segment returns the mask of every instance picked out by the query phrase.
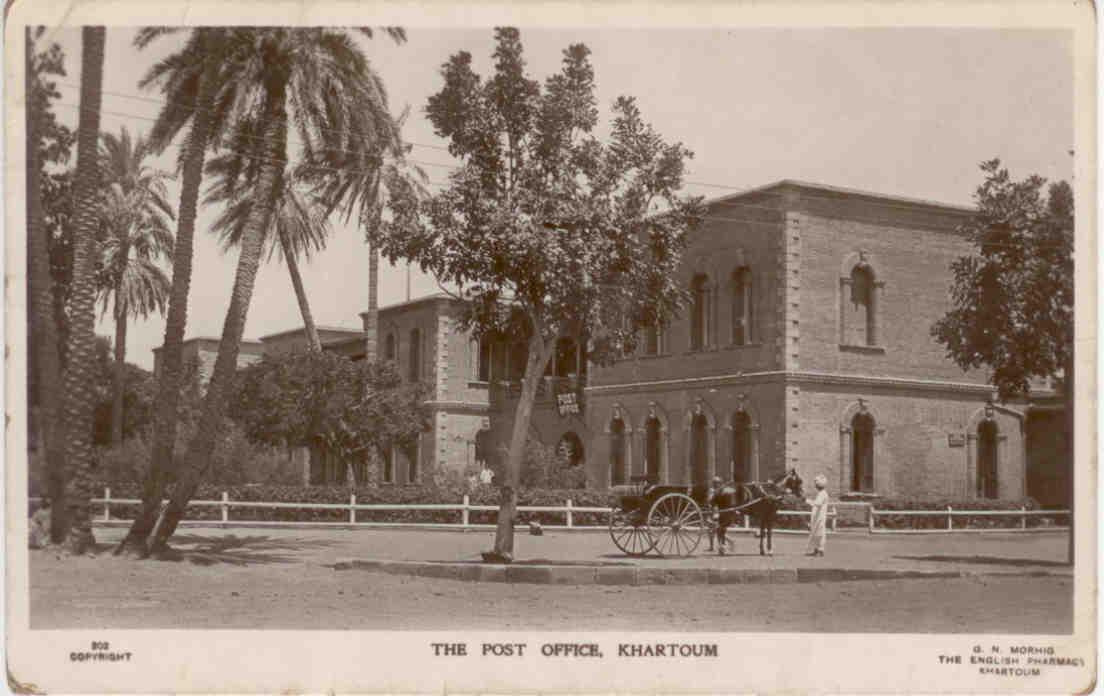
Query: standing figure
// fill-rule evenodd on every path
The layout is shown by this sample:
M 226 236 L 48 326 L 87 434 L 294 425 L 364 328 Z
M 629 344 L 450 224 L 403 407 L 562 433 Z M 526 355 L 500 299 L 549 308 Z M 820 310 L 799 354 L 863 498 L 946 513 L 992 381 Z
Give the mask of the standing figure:
M 805 501 L 812 507 L 810 522 L 810 535 L 808 544 L 807 555 L 812 556 L 823 556 L 826 542 L 827 512 L 829 496 L 826 490 L 827 478 L 823 475 L 817 475 L 814 480 L 814 485 L 817 490 L 815 497 Z
M 713 477 L 707 496 L 707 501 L 712 517 L 711 533 L 708 540 L 710 552 L 714 549 L 714 536 L 716 537 L 718 554 L 725 555 L 727 551 L 727 528 L 736 522 L 736 513 L 734 509 L 736 505 L 737 492 L 735 488 L 729 485 L 724 485 L 721 477 Z

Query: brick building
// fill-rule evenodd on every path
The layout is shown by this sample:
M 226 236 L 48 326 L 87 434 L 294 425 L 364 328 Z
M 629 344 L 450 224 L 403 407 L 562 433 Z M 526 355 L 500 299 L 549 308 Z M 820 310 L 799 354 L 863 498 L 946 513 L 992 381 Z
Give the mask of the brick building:
M 727 479 L 761 480 L 794 466 L 806 480 L 825 473 L 832 494 L 1016 499 L 1030 493 L 1052 504 L 1064 501 L 1070 458 L 1054 432 L 1061 415 L 1053 390 L 1042 389 L 1033 403 L 998 404 L 983 372 L 962 372 L 931 337 L 929 327 L 949 309 L 950 263 L 972 248 L 955 230 L 973 212 L 967 208 L 784 180 L 755 190 L 708 201 L 707 221 L 691 239 L 681 276 L 693 299 L 678 321 L 646 331 L 637 353 L 603 367 L 588 365 L 580 342 L 564 339 L 557 348 L 534 408 L 530 435 L 561 450 L 586 470 L 589 487 L 604 487 L 641 474 L 669 483 L 700 483 L 716 473 Z M 524 345 L 475 340 L 458 328 L 459 304 L 445 295 L 436 295 L 361 313 L 364 330 L 324 338 L 325 347 L 359 360 L 375 344 L 381 358 L 395 361 L 404 375 L 433 384 L 432 427 L 413 449 L 389 453 L 381 474 L 384 483 L 411 483 L 448 470 L 462 474 L 505 454 L 525 355 Z M 314 452 L 310 481 L 321 482 L 343 477 L 340 465 Z M 263 350 L 288 343 L 296 331 L 261 338 Z

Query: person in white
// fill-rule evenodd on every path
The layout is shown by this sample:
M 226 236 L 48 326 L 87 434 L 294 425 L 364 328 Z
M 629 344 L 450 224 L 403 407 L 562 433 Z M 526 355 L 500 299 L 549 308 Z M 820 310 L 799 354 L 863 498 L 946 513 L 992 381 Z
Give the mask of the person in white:
M 827 512 L 829 497 L 826 490 L 827 480 L 824 475 L 817 475 L 814 480 L 814 485 L 817 490 L 815 497 L 805 501 L 812 507 L 810 522 L 810 534 L 807 555 L 812 556 L 823 556 L 826 542 L 826 532 Z
M 489 485 L 493 482 L 494 474 L 493 470 L 484 461 L 483 467 L 479 475 L 480 482 L 484 485 Z

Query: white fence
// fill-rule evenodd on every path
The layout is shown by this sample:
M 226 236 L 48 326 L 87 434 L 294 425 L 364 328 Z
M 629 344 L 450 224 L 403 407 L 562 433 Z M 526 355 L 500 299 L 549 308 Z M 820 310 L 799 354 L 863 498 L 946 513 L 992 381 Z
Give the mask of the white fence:
M 487 529 L 495 525 L 471 523 L 471 512 L 495 512 L 498 506 L 472 504 L 466 494 L 459 504 L 357 504 L 356 494 L 350 494 L 349 503 L 319 503 L 240 501 L 231 500 L 228 492 L 223 491 L 220 500 L 192 500 L 188 506 L 220 508 L 220 520 L 185 520 L 184 524 L 197 523 L 245 524 L 259 526 L 303 525 L 328 526 L 395 527 L 461 529 Z M 1057 517 L 1069 515 L 1069 510 L 955 510 L 948 506 L 945 510 L 877 510 L 870 503 L 838 502 L 829 504 L 828 518 L 832 532 L 838 530 L 839 508 L 860 508 L 866 518 L 866 531 L 873 534 L 900 533 L 944 533 L 956 531 L 997 531 L 1001 532 L 1063 530 L 1069 526 L 1028 527 L 1028 517 Z M 347 511 L 348 518 L 344 521 L 309 522 L 283 521 L 231 520 L 231 508 L 252 508 Z M 457 522 L 381 522 L 357 521 L 357 511 L 454 511 L 459 513 Z M 542 525 L 549 529 L 600 530 L 606 525 L 575 525 L 575 515 L 580 513 L 609 514 L 609 507 L 578 507 L 568 498 L 563 506 L 518 506 L 518 512 L 542 512 L 563 514 L 565 523 L 561 525 Z M 887 516 L 946 517 L 946 526 L 935 529 L 893 529 L 877 527 L 877 518 Z M 980 529 L 954 528 L 954 517 L 979 517 L 1019 518 L 1017 526 Z M 112 505 L 134 505 L 142 503 L 138 499 L 112 498 L 110 488 L 105 488 L 103 497 L 91 499 L 93 504 L 102 505 L 102 515 L 96 521 L 103 523 L 125 523 L 130 521 L 111 517 Z M 779 510 L 779 516 L 809 517 L 810 511 Z M 751 519 L 743 515 L 743 530 L 751 529 Z

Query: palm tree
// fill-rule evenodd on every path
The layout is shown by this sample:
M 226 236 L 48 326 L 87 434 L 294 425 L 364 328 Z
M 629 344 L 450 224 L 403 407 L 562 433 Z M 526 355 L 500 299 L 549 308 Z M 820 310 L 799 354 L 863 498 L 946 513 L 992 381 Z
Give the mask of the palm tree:
M 103 133 L 100 154 L 105 189 L 102 195 L 101 230 L 101 288 L 102 311 L 106 313 L 109 301 L 113 301 L 113 316 L 115 323 L 115 369 L 113 391 L 111 445 L 118 445 L 122 441 L 123 407 L 127 326 L 128 317 L 145 317 L 154 311 L 163 313 L 170 289 L 169 279 L 155 262 L 172 251 L 173 239 L 169 224 L 173 218 L 165 184 L 168 174 L 144 165 L 144 160 L 151 154 L 147 143 L 141 136 L 133 140 L 125 126 L 119 136 Z
M 298 256 L 308 259 L 313 252 L 324 248 L 330 231 L 326 206 L 303 186 L 301 181 L 291 172 L 283 172 L 283 186 L 278 192 L 265 234 L 266 259 L 270 260 L 278 254 L 286 263 L 302 316 L 310 350 L 321 351 L 320 341 L 304 288 L 298 265 Z M 205 204 L 225 204 L 224 210 L 212 225 L 211 231 L 219 235 L 224 252 L 240 244 L 255 200 L 255 182 L 239 183 L 239 177 L 249 169 L 240 155 L 230 153 L 208 163 L 207 173 L 218 177 L 204 200 Z
M 153 535 L 153 547 L 159 549 L 174 532 L 186 506 L 209 467 L 235 370 L 240 344 L 265 237 L 278 194 L 284 186 L 289 122 L 295 126 L 304 161 L 340 166 L 346 152 L 360 146 L 366 139 L 392 138 L 398 129 L 379 88 L 383 85 L 349 31 L 324 28 L 279 28 L 231 29 L 225 58 L 226 90 L 233 90 L 236 97 L 227 109 L 228 122 L 234 122 L 233 141 L 240 144 L 256 172 L 245 179 L 253 183 L 254 202 L 243 229 L 235 281 L 214 368 L 201 411 L 199 422 L 185 459 L 185 468 Z M 398 42 L 406 38 L 401 29 L 387 29 L 387 33 Z M 362 27 L 355 32 L 371 38 L 373 31 Z
M 91 387 L 95 353 L 95 316 L 97 237 L 99 218 L 98 193 L 100 189 L 97 144 L 99 134 L 105 37 L 105 28 L 85 26 L 82 30 L 82 52 L 79 120 L 77 142 L 78 151 L 74 198 L 74 266 L 70 300 L 71 326 L 68 342 L 68 362 L 64 377 L 63 423 L 66 429 L 65 445 L 66 463 L 72 475 L 67 482 L 65 497 L 69 528 L 65 544 L 72 553 L 82 554 L 95 542 L 91 527 L 92 470 L 94 466 L 92 440 L 94 393 Z
M 30 363 L 35 372 L 28 381 L 35 385 L 37 394 L 29 395 L 30 402 L 38 404 L 37 417 L 45 452 L 48 496 L 51 502 L 51 540 L 56 543 L 63 541 L 66 530 L 64 510 L 64 470 L 65 458 L 58 415 L 61 407 L 61 373 L 58 349 L 58 333 L 50 268 L 49 252 L 41 194 L 41 160 L 39 126 L 46 99 L 36 68 L 32 31 L 29 26 L 25 31 L 26 45 L 26 101 L 27 155 L 26 162 L 28 261 L 28 281 L 31 312 L 28 323 L 31 354 L 35 356 Z
M 152 532 L 163 497 L 166 475 L 172 466 L 184 369 L 183 350 L 192 267 L 194 231 L 206 151 L 218 138 L 220 125 L 215 119 L 215 108 L 224 67 L 221 50 L 226 44 L 226 30 L 218 28 L 192 28 L 181 50 L 156 63 L 139 83 L 140 87 L 160 86 L 165 103 L 149 135 L 150 149 L 159 152 L 173 142 L 181 132 L 186 132 L 178 164 L 182 181 L 177 230 L 173 254 L 172 284 L 169 297 L 150 462 L 142 494 L 142 505 L 127 535 L 116 549 L 116 553 L 125 552 L 140 556 L 147 555 L 147 538 Z M 134 41 L 136 48 L 143 49 L 159 38 L 183 30 L 164 27 L 151 27 L 139 30 Z M 225 108 L 226 94 L 219 103 Z

